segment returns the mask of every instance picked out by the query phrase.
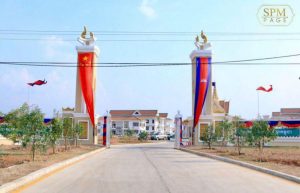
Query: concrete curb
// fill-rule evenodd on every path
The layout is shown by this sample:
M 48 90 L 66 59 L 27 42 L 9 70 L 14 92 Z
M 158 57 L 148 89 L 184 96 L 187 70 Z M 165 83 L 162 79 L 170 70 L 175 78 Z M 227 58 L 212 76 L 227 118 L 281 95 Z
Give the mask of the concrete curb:
M 81 155 L 79 156 L 74 157 L 64 161 L 56 163 L 48 167 L 38 170 L 20 178 L 8 183 L 4 184 L 0 186 L 0 193 L 2 193 L 9 192 L 26 185 L 27 184 L 33 181 L 43 177 L 52 172 L 56 171 L 80 161 L 83 159 L 102 151 L 106 149 L 107 148 L 101 148 Z
M 300 184 L 300 178 L 296 176 L 295 176 L 280 172 L 269 169 L 254 165 L 244 162 L 235 160 L 228 158 L 223 157 L 210 154 L 187 149 L 185 148 L 180 148 L 179 150 L 197 155 L 210 158 L 213 159 L 229 163 L 237 165 L 251 169 L 268 174 L 291 181 L 295 182 L 299 184 Z

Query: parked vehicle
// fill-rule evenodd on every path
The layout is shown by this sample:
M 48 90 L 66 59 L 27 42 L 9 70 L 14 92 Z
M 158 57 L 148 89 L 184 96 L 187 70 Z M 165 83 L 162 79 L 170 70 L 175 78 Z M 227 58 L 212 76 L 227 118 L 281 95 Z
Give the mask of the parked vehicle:
M 167 136 L 167 140 L 171 140 L 171 138 L 175 138 L 175 134 L 174 133 L 172 134 L 168 134 Z
M 167 135 L 163 134 L 159 132 L 157 132 L 151 135 L 151 140 L 166 140 L 167 139 Z

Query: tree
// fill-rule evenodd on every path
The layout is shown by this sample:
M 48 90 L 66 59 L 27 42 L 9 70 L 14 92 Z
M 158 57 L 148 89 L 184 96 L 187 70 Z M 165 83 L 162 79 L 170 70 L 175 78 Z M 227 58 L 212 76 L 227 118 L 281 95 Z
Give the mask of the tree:
M 15 143 L 19 142 L 20 144 L 21 142 L 22 147 L 27 147 L 28 142 L 29 144 L 29 139 L 24 136 L 24 134 L 25 130 L 22 127 L 22 117 L 29 113 L 29 107 L 27 103 L 24 103 L 20 108 L 10 111 L 9 113 L 5 115 L 4 119 L 6 123 L 4 127 L 6 127 L 6 132 L 8 132 L 6 137 L 13 141 Z
M 40 146 L 45 138 L 44 133 L 44 117 L 41 111 L 38 107 L 33 107 L 31 110 L 28 105 L 25 103 L 18 109 L 12 111 L 5 116 L 5 120 L 8 124 L 8 126 L 11 130 L 9 136 L 16 141 L 19 141 L 25 147 L 29 144 L 31 144 L 31 148 L 32 158 L 33 162 L 35 159 L 36 149 Z
M 46 126 L 42 126 L 44 127 L 39 131 L 38 132 L 39 140 L 37 140 L 36 145 L 36 146 L 42 153 L 46 153 L 47 152 L 47 148 L 49 144 L 49 131 L 47 127 Z
M 276 138 L 277 134 L 274 128 L 269 128 L 268 122 L 263 120 L 258 120 L 253 122 L 253 127 L 252 125 L 250 136 L 249 134 L 248 140 L 252 140 L 250 141 L 255 143 L 254 144 L 259 148 L 260 155 L 259 158 L 261 162 L 262 160 L 262 159 L 264 143 L 272 140 Z
M 75 142 L 75 146 L 78 147 L 78 139 L 83 130 L 83 127 L 79 124 L 78 123 L 74 125 L 76 126 L 72 128 L 72 133 L 73 139 Z
M 201 138 L 200 139 L 207 143 L 210 150 L 212 145 L 212 144 L 215 140 L 216 142 L 217 137 L 214 131 L 214 129 L 212 125 L 209 125 L 209 126 L 205 128 L 205 131 L 203 135 L 199 137 Z
M 35 158 L 35 153 L 38 146 L 43 139 L 44 122 L 44 118 L 43 115 L 38 107 L 35 107 L 34 109 L 29 112 L 29 114 L 26 114 L 23 118 L 22 116 L 21 122 L 25 129 L 25 139 L 28 139 L 31 143 L 32 158 L 33 162 Z
M 63 121 L 63 134 L 64 142 L 65 150 L 67 150 L 67 142 L 68 138 L 72 135 L 72 119 L 70 118 L 64 118 Z
M 232 141 L 235 145 L 238 152 L 238 155 L 241 155 L 241 149 L 244 144 L 245 144 L 247 136 L 249 132 L 249 129 L 245 128 L 243 123 L 240 118 L 241 117 L 236 116 L 234 118 L 233 116 L 232 123 L 233 131 L 231 137 L 231 143 Z
M 51 123 L 47 128 L 48 133 L 47 131 L 48 140 L 52 148 L 53 155 L 54 154 L 55 154 L 56 145 L 57 141 L 61 138 L 63 129 L 63 121 L 62 123 L 61 119 L 55 118 L 51 121 Z
M 14 131 L 12 128 L 10 128 L 8 124 L 4 123 L 5 124 L 0 124 L 0 135 L 2 135 L 2 136 L 11 140 L 15 143 L 17 142 L 16 139 Z
M 145 140 L 147 140 L 148 134 L 146 131 L 141 131 L 139 134 L 139 138 L 138 139 L 142 141 Z
M 224 143 L 228 140 L 233 127 L 231 126 L 233 126 L 231 122 L 230 122 L 226 119 L 224 120 L 217 125 L 216 129 L 216 133 L 217 137 L 223 138 L 222 139 L 222 147 L 224 147 L 226 143 Z

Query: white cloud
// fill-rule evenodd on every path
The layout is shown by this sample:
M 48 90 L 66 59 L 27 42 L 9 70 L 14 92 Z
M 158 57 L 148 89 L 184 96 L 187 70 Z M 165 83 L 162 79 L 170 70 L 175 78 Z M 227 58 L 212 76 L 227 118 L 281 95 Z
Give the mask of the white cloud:
M 41 44 L 43 47 L 44 54 L 47 59 L 55 60 L 66 61 L 76 61 L 76 56 L 74 51 L 72 52 L 74 45 L 69 42 L 65 41 L 60 37 L 54 36 L 49 36 L 47 39 L 42 41 Z
M 19 89 L 21 84 L 22 89 L 28 85 L 26 83 L 30 82 L 32 80 L 32 76 L 31 76 L 26 68 L 14 68 L 16 69 L 12 69 L 0 75 L 0 86 L 3 88 L 15 89 Z
M 157 17 L 157 14 L 153 7 L 151 2 L 148 0 L 143 0 L 138 8 L 140 12 L 148 18 L 151 19 L 153 19 Z
M 32 81 L 33 78 L 29 72 L 26 68 L 17 67 L 13 68 L 10 68 L 7 70 L 0 71 L 0 101 L 4 101 L 0 103 L 0 111 L 4 112 L 5 113 L 9 112 L 9 111 L 18 107 L 23 103 L 28 101 L 28 87 L 30 87 L 26 84 L 31 81 Z

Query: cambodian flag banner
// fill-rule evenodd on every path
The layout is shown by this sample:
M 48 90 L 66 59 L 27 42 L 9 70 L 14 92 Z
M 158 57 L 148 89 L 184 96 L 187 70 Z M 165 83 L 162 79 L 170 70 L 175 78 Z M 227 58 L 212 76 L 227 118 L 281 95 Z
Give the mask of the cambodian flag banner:
M 289 128 L 293 128 L 300 127 L 300 121 L 298 120 L 295 120 L 291 121 L 281 121 L 281 124 Z
M 268 121 L 268 123 L 270 127 L 274 127 L 278 125 L 279 123 L 279 121 Z
M 207 93 L 211 80 L 210 74 L 211 68 L 211 58 L 205 57 L 197 57 L 196 60 L 196 71 L 195 88 L 194 117 L 194 123 L 193 127 L 195 128 L 197 125 L 199 121 L 202 111 L 206 97 Z
M 49 125 L 53 119 L 49 118 L 44 118 L 44 123 L 45 125 Z
M 271 128 L 273 127 L 280 126 L 284 126 L 288 128 L 299 128 L 300 126 L 300 120 L 289 120 L 287 121 L 268 121 L 268 123 Z M 244 123 L 244 127 L 249 128 L 251 128 L 253 125 L 253 121 L 245 121 Z

